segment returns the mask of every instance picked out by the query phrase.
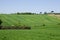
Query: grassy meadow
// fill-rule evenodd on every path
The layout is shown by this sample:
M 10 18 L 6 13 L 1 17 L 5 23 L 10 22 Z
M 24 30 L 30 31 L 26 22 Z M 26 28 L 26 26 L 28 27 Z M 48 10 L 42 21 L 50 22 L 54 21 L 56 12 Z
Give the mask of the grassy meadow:
M 21 26 L 25 25 L 31 27 L 31 29 L 29 30 L 14 30 L 16 29 L 12 30 L 0 30 L 0 40 L 60 40 L 60 18 L 58 18 L 55 16 L 43 15 L 45 14 L 37 15 L 23 15 L 9 14 L 0 14 L 0 18 L 3 22 L 2 25 L 5 26 L 10 26 L 14 25 L 17 26 Z

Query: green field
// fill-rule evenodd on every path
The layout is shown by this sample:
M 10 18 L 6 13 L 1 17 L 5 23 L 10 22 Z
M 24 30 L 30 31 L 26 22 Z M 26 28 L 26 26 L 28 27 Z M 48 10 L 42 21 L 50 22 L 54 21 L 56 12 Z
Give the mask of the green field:
M 55 16 L 41 15 L 16 15 L 12 14 L 14 15 L 10 14 L 1 14 L 0 16 L 0 20 L 1 18 L 3 22 L 2 25 L 5 26 L 10 26 L 14 25 L 17 26 L 21 26 L 25 25 L 31 27 L 31 30 L 0 30 L 0 40 L 60 40 L 60 18 L 58 18 Z M 42 25 L 45 24 L 45 26 Z

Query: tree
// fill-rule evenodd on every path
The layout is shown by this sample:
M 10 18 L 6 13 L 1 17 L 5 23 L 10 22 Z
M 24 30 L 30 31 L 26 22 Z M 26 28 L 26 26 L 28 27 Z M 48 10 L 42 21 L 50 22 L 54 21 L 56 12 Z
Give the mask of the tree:
M 44 14 L 47 14 L 47 12 L 44 12 Z
M 54 11 L 51 11 L 52 14 Z
M 42 12 L 39 13 L 42 14 Z
M 21 13 L 17 12 L 18 15 Z

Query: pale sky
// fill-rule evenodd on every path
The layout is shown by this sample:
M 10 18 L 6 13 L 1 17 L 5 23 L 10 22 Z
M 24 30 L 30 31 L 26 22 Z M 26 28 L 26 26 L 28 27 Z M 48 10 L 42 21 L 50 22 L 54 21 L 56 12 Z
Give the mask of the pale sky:
M 52 10 L 56 12 L 60 12 L 60 0 L 0 0 L 0 13 L 9 13 L 22 12 L 32 12 L 36 13 L 35 12 L 37 13 L 42 12 L 46 12 L 44 11 L 48 12 L 52 11 Z

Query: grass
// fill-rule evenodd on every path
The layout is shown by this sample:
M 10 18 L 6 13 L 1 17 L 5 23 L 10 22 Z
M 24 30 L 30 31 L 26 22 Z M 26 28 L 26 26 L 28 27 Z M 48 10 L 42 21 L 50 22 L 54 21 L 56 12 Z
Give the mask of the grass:
M 2 39 L 7 40 L 60 40 L 60 30 L 56 30 L 54 29 L 52 30 L 48 29 L 50 30 L 46 29 L 41 29 L 37 30 L 0 30 L 0 40 L 4 40 Z
M 33 29 L 29 30 L 0 30 L 0 40 L 60 40 L 60 27 L 59 22 L 60 24 L 60 19 L 57 18 L 53 16 L 43 15 L 9 15 L 1 14 L 0 16 L 2 17 L 0 17 L 3 21 L 2 25 L 5 26 L 9 26 L 14 25 L 19 26 L 20 24 L 20 26 L 24 25 L 29 26 Z M 43 26 L 44 23 L 45 26 Z

